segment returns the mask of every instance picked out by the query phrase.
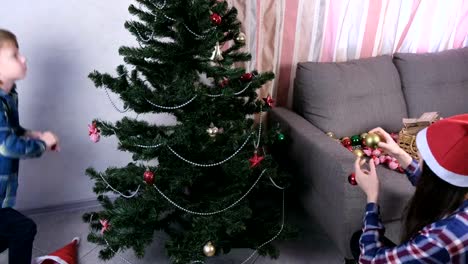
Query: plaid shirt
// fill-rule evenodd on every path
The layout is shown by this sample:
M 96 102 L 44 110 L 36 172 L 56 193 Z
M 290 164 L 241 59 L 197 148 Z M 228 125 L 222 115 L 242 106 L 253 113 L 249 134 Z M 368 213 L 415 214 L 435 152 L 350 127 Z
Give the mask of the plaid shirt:
M 16 194 L 18 186 L 18 177 L 19 159 L 24 158 L 28 158 L 39 157 L 46 150 L 46 146 L 43 141 L 36 139 L 32 139 L 21 137 L 25 134 L 26 130 L 21 127 L 19 123 L 18 108 L 18 100 L 15 88 L 14 87 L 8 95 L 0 88 L 0 208 L 14 207 L 16 200 Z
M 359 262 L 365 264 L 370 263 L 374 264 L 395 263 L 443 263 L 464 264 L 468 263 L 468 200 L 465 200 L 461 207 L 450 215 L 440 220 L 425 227 L 414 237 L 410 241 L 395 247 L 385 247 L 380 241 L 380 237 L 384 235 L 385 230 L 380 220 L 379 208 L 377 204 L 373 203 L 367 204 L 364 222 L 363 233 L 360 239 L 360 245 L 361 253 Z M 413 161 L 406 171 L 409 180 L 415 185 L 421 173 L 421 170 L 417 162 Z

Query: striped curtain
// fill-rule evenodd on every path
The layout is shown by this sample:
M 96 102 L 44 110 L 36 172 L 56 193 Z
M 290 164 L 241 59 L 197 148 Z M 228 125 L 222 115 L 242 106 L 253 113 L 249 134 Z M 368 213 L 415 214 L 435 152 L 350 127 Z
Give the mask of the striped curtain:
M 252 53 L 253 59 L 246 66 L 248 70 L 273 71 L 277 78 L 262 89 L 261 96 L 272 95 L 276 98 L 278 105 L 291 106 L 293 83 L 297 63 L 303 61 L 338 62 L 398 52 L 425 53 L 464 47 L 468 46 L 468 0 L 305 0 L 227 0 L 239 10 L 239 18 L 243 24 L 243 29 L 247 37 L 247 50 Z

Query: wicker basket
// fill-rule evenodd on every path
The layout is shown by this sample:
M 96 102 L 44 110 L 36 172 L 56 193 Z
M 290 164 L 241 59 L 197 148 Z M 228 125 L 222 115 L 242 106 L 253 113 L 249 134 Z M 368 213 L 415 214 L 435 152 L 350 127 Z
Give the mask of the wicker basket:
M 398 143 L 401 148 L 406 152 L 410 154 L 414 159 L 419 159 L 418 154 L 418 150 L 416 146 L 416 135 L 414 134 L 408 134 L 407 129 L 403 128 L 399 133 Z
M 399 133 L 399 138 L 398 143 L 400 147 L 408 153 L 415 159 L 419 159 L 418 150 L 416 146 L 416 137 L 417 133 L 426 127 L 435 122 L 441 119 L 441 118 L 437 112 L 429 112 L 424 114 L 416 121 L 420 121 L 424 116 L 426 118 L 423 126 L 420 122 L 417 126 L 408 127 L 403 120 L 404 126 Z M 431 117 L 430 120 L 427 120 L 427 115 Z

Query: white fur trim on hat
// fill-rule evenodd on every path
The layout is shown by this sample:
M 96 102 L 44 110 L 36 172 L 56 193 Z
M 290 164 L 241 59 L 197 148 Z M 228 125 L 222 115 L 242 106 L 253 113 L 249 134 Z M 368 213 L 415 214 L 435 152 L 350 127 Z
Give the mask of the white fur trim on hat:
M 44 256 L 36 258 L 36 263 L 39 264 L 40 264 L 46 260 L 52 260 L 60 264 L 70 264 L 68 263 L 62 259 L 56 256 Z
M 447 182 L 453 185 L 461 187 L 468 187 L 467 176 L 455 173 L 446 169 L 440 165 L 435 158 L 429 147 L 427 140 L 427 128 L 422 129 L 417 135 L 416 140 L 417 147 L 424 161 L 437 176 Z

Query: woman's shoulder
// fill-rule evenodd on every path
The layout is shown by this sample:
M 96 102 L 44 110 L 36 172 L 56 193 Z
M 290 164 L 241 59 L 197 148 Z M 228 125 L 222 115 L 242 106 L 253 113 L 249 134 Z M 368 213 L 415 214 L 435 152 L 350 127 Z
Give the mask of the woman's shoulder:
M 427 226 L 421 230 L 420 234 L 431 238 L 439 241 L 446 245 L 454 242 L 454 240 L 463 241 L 468 241 L 468 210 L 461 210 L 445 218 L 438 221 Z

